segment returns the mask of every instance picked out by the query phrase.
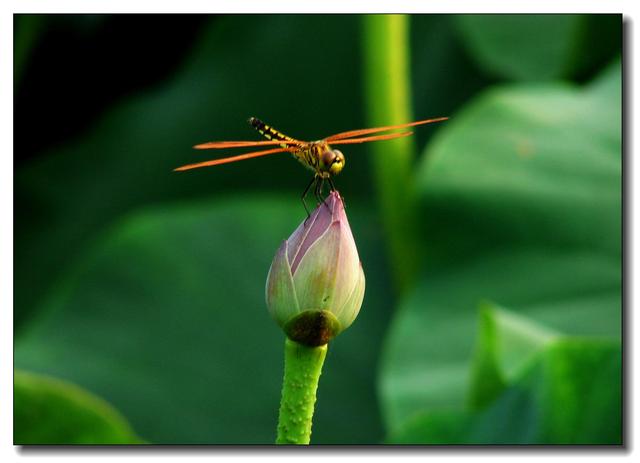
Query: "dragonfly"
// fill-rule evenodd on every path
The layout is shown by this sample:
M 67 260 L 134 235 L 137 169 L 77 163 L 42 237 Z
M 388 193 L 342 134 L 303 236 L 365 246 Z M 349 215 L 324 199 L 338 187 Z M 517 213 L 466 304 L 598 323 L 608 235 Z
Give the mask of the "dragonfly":
M 332 135 L 316 141 L 303 141 L 288 136 L 257 118 L 251 117 L 247 122 L 268 140 L 257 141 L 216 141 L 199 144 L 193 147 L 198 150 L 261 147 L 274 147 L 227 157 L 185 165 L 173 170 L 178 171 L 184 171 L 236 162 L 273 154 L 287 152 L 291 154 L 306 167 L 315 173 L 303 193 L 301 199 L 308 216 L 309 212 L 305 200 L 310 189 L 314 187 L 314 195 L 319 204 L 323 202 L 322 197 L 325 180 L 329 185 L 332 192 L 336 190 L 332 177 L 338 174 L 343 170 L 345 163 L 345 155 L 333 146 L 397 139 L 412 135 L 413 131 L 404 131 L 388 133 L 380 133 L 443 121 L 448 117 L 439 117 L 402 124 L 371 128 L 352 130 Z

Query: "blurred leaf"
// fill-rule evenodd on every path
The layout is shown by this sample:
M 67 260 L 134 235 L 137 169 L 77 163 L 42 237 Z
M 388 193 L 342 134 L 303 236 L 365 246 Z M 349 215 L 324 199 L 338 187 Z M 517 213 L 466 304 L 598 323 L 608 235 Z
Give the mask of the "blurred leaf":
M 546 328 L 532 322 L 512 312 L 501 309 L 489 303 L 483 303 L 480 312 L 479 330 L 471 368 L 470 402 L 473 408 L 481 409 L 493 401 L 502 391 L 521 371 L 542 348 L 556 338 L 558 334 Z
M 498 300 L 537 322 L 547 324 L 553 329 L 562 330 L 570 334 L 616 336 L 620 334 L 620 272 L 619 263 L 585 253 L 553 253 L 541 248 L 524 252 L 508 251 L 466 262 L 463 268 L 437 273 L 427 273 L 423 282 L 410 297 L 405 300 L 392 324 L 386 343 L 381 368 L 381 393 L 383 410 L 387 425 L 391 431 L 419 412 L 451 409 L 462 410 L 467 405 L 474 334 L 477 323 L 475 307 L 479 300 L 488 297 Z M 545 276 L 532 281 L 532 274 Z
M 445 124 L 426 152 L 419 170 L 418 185 L 425 199 L 426 225 L 432 245 L 431 259 L 439 266 L 481 254 L 489 247 L 497 251 L 508 246 L 529 247 L 543 246 L 557 249 L 582 249 L 619 257 L 621 226 L 620 203 L 621 171 L 621 98 L 620 64 L 616 64 L 591 85 L 581 89 L 560 85 L 546 85 L 503 87 L 487 92 Z
M 621 366 L 622 355 L 619 341 L 556 336 L 552 338 L 541 336 L 548 341 L 539 345 L 538 351 L 531 356 L 524 356 L 531 361 L 523 363 L 524 369 L 504 384 L 504 388 L 496 394 L 497 399 L 482 410 L 473 412 L 448 410 L 425 412 L 409 419 L 390 436 L 388 443 L 433 444 L 620 444 L 622 439 Z M 518 324 L 532 326 L 529 322 L 519 317 Z M 480 332 L 486 329 L 481 321 Z M 502 310 L 502 315 L 513 316 Z M 543 326 L 535 330 L 545 330 Z
M 271 260 L 282 240 L 288 236 L 305 216 L 299 200 L 263 196 L 243 199 L 209 201 L 194 205 L 186 204 L 139 213 L 113 228 L 67 282 L 64 289 L 46 306 L 47 317 L 16 343 L 15 364 L 70 379 L 99 393 L 122 411 L 141 434 L 154 443 L 274 443 L 283 371 L 284 335 L 269 316 L 264 300 L 264 285 Z M 319 387 L 312 443 L 376 443 L 383 437 L 374 388 L 379 343 L 386 326 L 390 295 L 385 290 L 384 264 L 378 262 L 381 237 L 369 215 L 357 213 L 365 208 L 350 200 L 348 212 L 367 278 L 367 290 L 362 310 L 353 326 L 331 343 Z
M 476 418 L 467 440 L 468 443 L 518 444 L 620 444 L 622 439 L 621 363 L 622 355 L 620 345 L 618 341 L 571 338 L 565 338 L 551 343 L 542 353 L 541 357 L 521 379 L 510 386 L 491 407 Z
M 133 432 L 128 424 L 120 414 L 102 399 L 73 384 L 50 377 L 17 370 L 14 373 L 14 445 L 37 444 L 130 444 L 143 442 Z
M 386 443 L 391 444 L 412 444 L 416 445 L 423 444 L 454 445 L 466 443 L 467 435 L 472 423 L 472 415 L 465 412 L 445 411 L 433 411 L 419 414 L 403 423 L 393 434 L 386 439 Z
M 406 420 L 402 425 L 386 438 L 385 443 L 390 444 L 397 444 L 420 445 L 428 444 L 447 445 L 454 445 L 467 444 L 466 440 L 470 428 L 473 423 L 473 415 L 464 412 L 449 410 L 440 410 L 420 413 Z
M 411 15 L 411 82 L 414 113 L 417 119 L 451 115 L 474 95 L 493 82 L 489 78 L 478 71 L 474 58 L 467 53 L 462 44 L 456 26 L 457 15 L 424 15 Z M 416 130 L 413 136 L 417 141 L 417 146 L 425 146 L 426 142 L 439 128 L 433 127 Z
M 560 14 L 548 15 L 530 14 L 528 15 L 461 15 L 456 18 L 461 37 L 471 56 L 485 72 L 491 75 L 514 80 L 546 80 L 554 78 L 572 76 L 582 71 L 593 71 L 595 66 L 600 65 L 620 52 L 621 40 L 621 15 L 566 15 Z
M 570 70 L 572 75 L 581 80 L 588 80 L 602 70 L 612 59 L 619 58 L 622 54 L 623 30 L 623 14 L 589 14 L 584 17 L 579 39 L 579 46 L 575 47 Z
M 402 304 L 386 342 L 381 375 L 381 392 L 384 416 L 391 433 L 416 414 L 442 410 L 463 411 L 467 395 L 477 307 L 482 300 L 492 300 L 551 328 L 572 335 L 621 336 L 621 171 L 620 72 L 618 64 L 591 86 L 581 89 L 558 85 L 509 87 L 489 91 L 458 114 L 436 135 L 423 160 L 418 186 L 424 198 L 425 239 L 433 245 L 422 281 Z

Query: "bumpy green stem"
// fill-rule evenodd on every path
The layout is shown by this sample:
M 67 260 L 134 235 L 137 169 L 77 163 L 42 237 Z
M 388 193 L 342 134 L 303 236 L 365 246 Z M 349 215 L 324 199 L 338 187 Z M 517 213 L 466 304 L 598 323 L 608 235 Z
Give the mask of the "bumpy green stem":
M 327 345 L 316 347 L 308 347 L 287 339 L 285 345 L 285 368 L 276 444 L 309 444 L 311 433 L 312 420 L 316 398 L 318 383 L 327 350 Z
M 404 15 L 365 15 L 363 19 L 364 70 L 365 96 L 368 121 L 372 127 L 413 121 L 411 103 L 409 17 Z M 390 258 L 395 286 L 401 292 L 410 286 L 415 277 L 420 258 L 419 247 L 420 242 L 416 219 L 417 213 L 416 200 L 413 190 L 413 172 L 416 149 L 412 138 L 408 137 L 388 142 L 371 144 L 374 177 L 389 245 Z

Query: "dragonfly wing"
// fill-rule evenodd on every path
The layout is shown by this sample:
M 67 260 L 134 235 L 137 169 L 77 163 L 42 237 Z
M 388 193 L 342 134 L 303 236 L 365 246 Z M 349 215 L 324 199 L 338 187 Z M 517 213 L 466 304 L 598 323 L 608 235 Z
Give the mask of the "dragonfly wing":
M 325 140 L 330 143 L 335 141 L 353 137 L 375 133 L 389 130 L 398 129 L 433 123 L 443 121 L 449 119 L 446 117 L 441 117 L 437 118 L 429 119 L 404 124 L 387 126 L 374 128 L 362 129 L 355 130 L 344 132 L 327 137 Z
M 304 141 L 294 140 L 281 141 L 275 140 L 270 140 L 266 141 L 231 141 L 209 142 L 196 145 L 192 148 L 199 149 L 217 149 L 234 148 L 245 147 L 283 145 L 303 145 L 309 143 Z
M 361 143 L 374 141 L 389 140 L 409 136 L 413 134 L 413 132 L 401 132 L 389 134 L 372 136 L 368 137 L 347 139 L 332 141 L 330 145 L 351 144 Z
M 272 149 L 247 153 L 239 155 L 197 163 L 187 165 L 176 168 L 174 171 L 184 171 L 203 167 L 219 165 L 243 160 L 277 153 L 289 151 L 288 149 L 281 148 Z

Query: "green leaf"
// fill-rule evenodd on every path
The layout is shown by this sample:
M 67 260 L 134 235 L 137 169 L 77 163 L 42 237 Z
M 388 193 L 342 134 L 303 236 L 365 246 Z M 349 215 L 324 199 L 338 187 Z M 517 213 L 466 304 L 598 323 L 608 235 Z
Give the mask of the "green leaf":
M 470 404 L 472 408 L 482 409 L 493 401 L 503 390 L 521 371 L 543 347 L 557 338 L 558 333 L 530 321 L 512 312 L 501 309 L 489 303 L 483 303 L 480 312 L 480 326 L 471 368 Z
M 445 410 L 464 411 L 467 402 L 478 305 L 483 300 L 492 300 L 554 330 L 573 335 L 620 337 L 621 329 L 621 172 L 620 69 L 617 63 L 592 85 L 579 89 L 559 84 L 497 88 L 484 94 L 448 122 L 429 146 L 419 170 L 418 185 L 424 204 L 424 237 L 432 246 L 420 284 L 402 303 L 385 344 L 380 387 L 384 415 L 388 430 L 392 432 L 417 414 Z
M 264 443 L 274 443 L 283 372 L 283 333 L 270 317 L 263 297 L 268 268 L 279 245 L 306 216 L 298 199 L 264 196 L 241 199 L 205 201 L 197 204 L 182 204 L 140 212 L 117 225 L 97 244 L 93 252 L 76 268 L 75 275 L 44 309 L 49 316 L 16 342 L 15 357 L 16 365 L 70 379 L 100 394 L 120 409 L 142 435 L 154 443 Z M 319 387 L 313 427 L 312 443 L 375 443 L 383 437 L 374 388 L 379 343 L 386 326 L 390 304 L 379 254 L 381 237 L 371 216 L 357 212 L 365 209 L 354 201 L 349 203 L 350 222 L 369 284 L 361 312 L 351 328 L 331 343 Z
M 620 342 L 603 339 L 564 338 L 551 343 L 542 353 L 539 359 L 521 379 L 510 386 L 491 407 L 476 417 L 466 440 L 470 443 L 519 444 L 620 444 L 622 440 L 621 362 L 622 356 Z
M 470 55 L 484 71 L 490 75 L 515 80 L 545 80 L 576 75 L 582 72 L 590 72 L 598 65 L 620 53 L 621 33 L 621 15 L 604 15 L 597 17 L 573 14 L 545 15 L 528 14 L 530 15 L 461 15 L 456 18 L 460 36 Z
M 434 243 L 432 259 L 444 254 L 449 262 L 453 255 L 461 259 L 480 253 L 490 246 L 494 248 L 515 245 L 525 247 L 543 246 L 588 249 L 618 256 L 620 249 L 621 123 L 620 114 L 621 104 L 619 64 L 616 73 L 607 73 L 605 81 L 599 80 L 591 87 L 581 89 L 560 85 L 514 86 L 498 88 L 484 94 L 462 112 L 454 116 L 438 134 L 426 153 L 420 168 L 418 184 L 428 208 L 427 225 Z
M 477 323 L 477 312 L 475 308 L 481 299 L 492 298 L 553 329 L 571 334 L 618 336 L 621 329 L 620 267 L 610 259 L 582 253 L 551 253 L 547 248 L 516 252 L 508 250 L 464 263 L 463 267 L 437 273 L 428 273 L 412 295 L 405 300 L 393 321 L 385 346 L 381 369 L 381 397 L 387 425 L 391 431 L 417 413 L 423 411 L 454 409 L 463 410 L 468 401 L 468 391 L 471 378 L 470 369 Z
M 622 354 L 620 341 L 580 339 L 568 339 L 554 345 L 543 360 L 539 374 L 553 379 L 543 391 L 544 411 L 549 415 L 541 440 L 575 444 L 598 443 L 620 444 L 622 437 Z
M 390 436 L 386 439 L 386 443 L 393 444 L 431 444 L 450 445 L 465 444 L 469 430 L 472 424 L 473 415 L 464 412 L 448 411 L 436 411 L 419 414 L 406 422 Z
M 100 398 L 74 384 L 54 378 L 24 371 L 16 370 L 14 374 L 14 445 L 35 444 L 132 444 L 144 442 L 135 435 L 126 421 L 113 407 Z
M 621 376 L 621 350 L 619 341 L 607 339 L 593 339 L 555 335 L 551 336 L 532 334 L 546 329 L 518 316 L 515 324 L 528 328 L 524 338 L 542 340 L 534 351 L 520 357 L 521 370 L 510 379 L 503 381 L 503 388 L 495 393 L 496 401 L 484 403 L 485 408 L 466 411 L 444 410 L 423 412 L 407 420 L 386 440 L 390 443 L 425 444 L 620 444 L 622 439 Z M 506 323 L 493 333 L 515 332 Z M 482 336 L 489 321 L 483 320 L 479 329 Z M 502 309 L 499 317 L 515 317 Z M 485 310 L 485 318 L 490 316 L 492 310 Z

